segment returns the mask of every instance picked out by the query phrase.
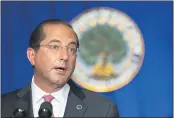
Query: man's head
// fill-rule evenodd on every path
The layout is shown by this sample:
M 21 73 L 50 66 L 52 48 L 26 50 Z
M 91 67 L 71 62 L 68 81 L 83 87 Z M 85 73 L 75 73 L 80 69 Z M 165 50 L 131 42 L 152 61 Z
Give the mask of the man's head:
M 35 72 L 35 76 L 37 80 L 41 83 L 45 83 L 58 85 L 60 87 L 64 85 L 66 83 L 73 72 L 75 67 L 76 59 L 76 52 L 78 51 L 79 45 L 78 37 L 70 25 L 65 22 L 58 19 L 54 20 L 47 20 L 39 24 L 36 28 L 32 33 L 30 40 L 30 46 L 27 50 L 27 55 L 30 62 L 34 68 Z

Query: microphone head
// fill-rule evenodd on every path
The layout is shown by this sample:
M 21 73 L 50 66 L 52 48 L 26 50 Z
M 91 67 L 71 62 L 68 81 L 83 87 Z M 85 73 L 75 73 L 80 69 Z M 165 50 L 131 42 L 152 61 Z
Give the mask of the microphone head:
M 53 111 L 52 104 L 49 102 L 46 101 L 42 103 L 40 107 L 39 112 L 38 111 L 39 117 L 41 117 L 50 118 L 52 115 L 52 109 Z
M 28 107 L 28 103 L 27 102 L 23 100 L 19 100 L 19 102 L 18 100 L 14 106 L 13 115 L 15 117 L 24 117 L 28 114 L 26 114 Z

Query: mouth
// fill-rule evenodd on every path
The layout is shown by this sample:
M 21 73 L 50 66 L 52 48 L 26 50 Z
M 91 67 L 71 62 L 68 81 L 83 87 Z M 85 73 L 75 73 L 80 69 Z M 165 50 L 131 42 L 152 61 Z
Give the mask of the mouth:
M 67 69 L 66 67 L 55 67 L 54 69 L 58 72 L 63 74 L 64 73 L 68 70 Z

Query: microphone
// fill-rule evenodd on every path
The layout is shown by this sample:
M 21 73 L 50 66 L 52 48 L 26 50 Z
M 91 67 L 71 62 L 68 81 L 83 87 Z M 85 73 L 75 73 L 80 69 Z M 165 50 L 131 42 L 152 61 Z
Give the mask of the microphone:
M 21 101 L 16 101 L 18 102 L 14 105 L 13 116 L 14 118 L 17 117 L 19 118 L 26 117 L 27 113 L 26 114 L 28 107 L 28 103 L 26 101 L 20 100 Z
M 49 102 L 46 101 L 41 104 L 41 105 L 38 113 L 40 118 L 51 118 L 52 114 L 52 109 L 53 111 L 52 104 Z

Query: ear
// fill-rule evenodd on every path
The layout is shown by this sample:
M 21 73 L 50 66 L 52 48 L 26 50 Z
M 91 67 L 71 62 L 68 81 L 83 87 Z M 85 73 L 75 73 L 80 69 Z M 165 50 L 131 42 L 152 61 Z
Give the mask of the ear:
M 30 62 L 33 67 L 35 64 L 35 58 L 36 52 L 33 50 L 35 49 L 29 48 L 27 50 L 27 55 L 28 59 Z

